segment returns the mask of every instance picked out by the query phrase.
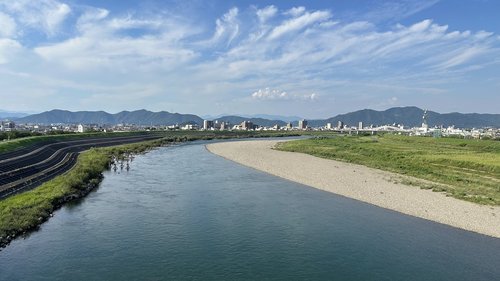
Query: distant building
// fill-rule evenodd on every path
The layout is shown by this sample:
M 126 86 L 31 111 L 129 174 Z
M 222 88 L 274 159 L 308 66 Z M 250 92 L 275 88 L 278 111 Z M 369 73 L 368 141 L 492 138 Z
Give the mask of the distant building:
M 79 133 L 83 133 L 85 130 L 84 126 L 81 124 L 80 123 L 77 127 L 77 132 Z
M 11 131 L 15 129 L 15 127 L 16 127 L 14 122 L 12 121 L 4 121 L 0 123 L 0 131 Z
M 327 123 L 326 126 L 327 129 L 331 130 L 332 128 L 332 123 Z
M 254 124 L 252 122 L 248 121 L 243 121 L 241 124 L 241 129 L 244 130 L 250 130 L 254 129 Z
M 167 129 L 170 130 L 176 130 L 180 128 L 181 127 L 177 124 L 173 125 L 171 125 L 167 126 Z
M 338 129 L 342 129 L 344 126 L 344 122 L 342 121 L 338 121 L 337 129 L 338 127 Z
M 192 124 L 188 123 L 181 127 L 181 130 L 197 130 L 199 127 L 200 126 L 196 124 Z
M 286 128 L 289 130 L 291 130 L 293 127 L 292 123 L 290 121 L 288 124 L 287 122 Z
M 301 130 L 305 130 L 307 127 L 307 122 L 304 118 L 303 120 L 299 120 L 298 127 Z
M 225 122 L 221 122 L 220 125 L 220 130 L 228 130 L 230 128 L 230 124 Z
M 214 127 L 214 123 L 213 121 L 205 120 L 204 119 L 203 125 L 203 129 L 206 130 L 212 129 Z
M 363 122 L 360 121 L 358 125 L 358 130 L 362 130 L 363 128 Z

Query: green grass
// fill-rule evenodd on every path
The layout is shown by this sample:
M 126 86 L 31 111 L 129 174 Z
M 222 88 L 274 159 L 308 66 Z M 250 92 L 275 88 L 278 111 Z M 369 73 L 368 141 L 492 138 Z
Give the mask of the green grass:
M 75 133 L 69 134 L 51 135 L 35 136 L 19 138 L 7 141 L 6 140 L 0 141 L 0 153 L 8 152 L 20 148 L 25 147 L 41 142 L 53 143 L 59 141 L 65 141 L 82 139 L 91 138 L 98 138 L 128 136 L 139 134 L 138 132 L 127 132 L 109 133 L 105 133 L 100 132 L 96 133 Z
M 330 138 L 301 140 L 283 143 L 277 148 L 281 150 L 305 153 L 324 158 L 344 161 L 398 173 L 430 181 L 436 183 L 410 182 L 435 191 L 441 191 L 456 198 L 488 205 L 500 205 L 500 142 L 489 140 L 469 140 L 446 138 L 413 137 L 390 135 L 361 137 L 353 136 L 341 136 Z
M 68 172 L 49 181 L 30 191 L 19 194 L 0 201 L 0 242 L 7 237 L 30 230 L 37 226 L 47 218 L 60 205 L 72 198 L 77 198 L 87 194 L 89 185 L 96 186 L 100 181 L 102 172 L 108 168 L 112 155 L 118 156 L 121 153 L 139 153 L 151 148 L 158 146 L 171 140 L 159 140 L 102 148 L 97 148 L 89 150 L 83 153 L 78 157 L 77 164 Z
M 48 182 L 33 190 L 0 201 L 0 237 L 4 238 L 9 235 L 25 231 L 36 226 L 42 221 L 47 218 L 52 211 L 63 201 L 64 197 L 79 193 L 92 181 L 98 181 L 100 173 L 107 168 L 109 161 L 108 155 L 101 150 L 94 149 L 81 154 L 76 165 L 71 171 Z

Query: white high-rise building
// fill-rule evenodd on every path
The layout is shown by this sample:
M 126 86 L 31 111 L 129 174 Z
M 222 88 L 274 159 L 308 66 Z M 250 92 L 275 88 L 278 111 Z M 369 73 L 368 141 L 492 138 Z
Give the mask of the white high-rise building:
M 203 125 L 203 129 L 206 130 L 212 129 L 214 127 L 214 123 L 213 121 L 205 120 L 204 119 Z
M 298 127 L 299 129 L 304 130 L 307 128 L 307 122 L 304 118 L 303 120 L 299 120 Z

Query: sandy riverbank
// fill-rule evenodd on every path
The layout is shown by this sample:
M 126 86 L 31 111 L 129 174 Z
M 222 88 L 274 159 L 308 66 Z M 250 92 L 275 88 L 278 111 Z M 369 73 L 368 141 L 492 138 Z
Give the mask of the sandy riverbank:
M 421 189 L 417 187 L 394 183 L 393 179 L 401 176 L 395 174 L 358 165 L 331 160 L 323 159 L 305 154 L 279 151 L 271 149 L 278 141 L 259 140 L 255 141 L 244 141 L 208 144 L 207 148 L 210 152 L 236 162 L 277 176 L 313 187 L 410 215 L 438 222 L 452 226 L 500 238 L 500 207 L 485 206 L 448 197 L 443 194 Z

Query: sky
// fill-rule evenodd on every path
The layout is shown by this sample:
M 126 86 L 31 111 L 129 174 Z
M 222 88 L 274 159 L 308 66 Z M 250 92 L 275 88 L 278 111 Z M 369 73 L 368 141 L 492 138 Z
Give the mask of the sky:
M 380 0 L 236 1 L 168 0 L 164 1 L 56 0 L 0 0 L 0 110 L 21 112 L 39 112 L 53 109 L 80 110 L 102 110 L 113 113 L 125 110 L 143 109 L 205 115 L 236 114 L 265 114 L 301 116 L 307 118 L 326 118 L 339 114 L 367 108 L 381 110 L 397 106 L 416 106 L 439 112 L 461 112 L 500 113 L 500 0 Z

